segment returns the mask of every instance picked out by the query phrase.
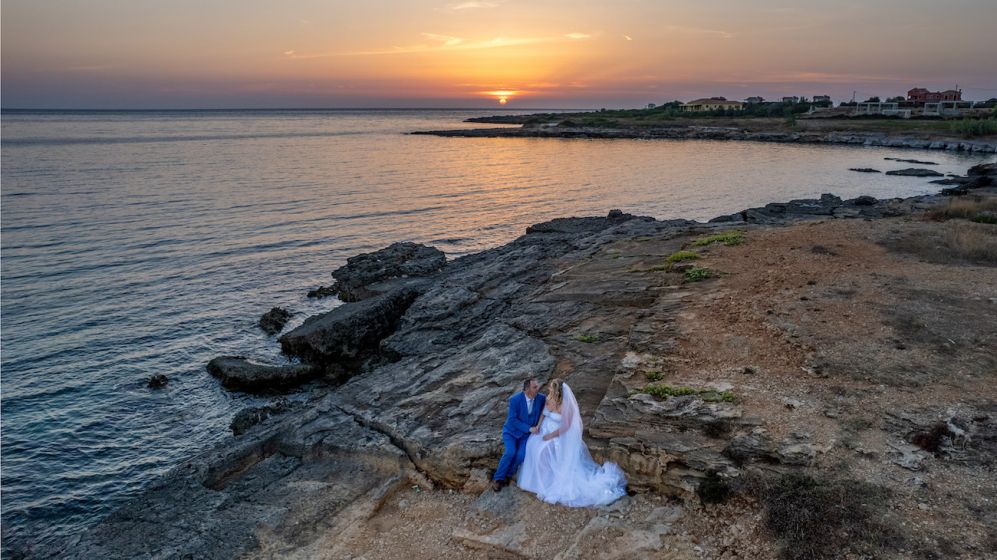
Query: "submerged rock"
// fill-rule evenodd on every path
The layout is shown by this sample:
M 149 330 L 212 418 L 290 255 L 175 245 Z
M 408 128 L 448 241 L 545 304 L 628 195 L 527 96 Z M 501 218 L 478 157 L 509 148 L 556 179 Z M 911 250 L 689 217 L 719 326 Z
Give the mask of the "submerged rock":
M 290 319 L 293 315 L 284 308 L 279 307 L 275 307 L 270 310 L 261 316 L 258 324 L 267 334 L 272 335 L 279 333 Z
M 906 168 L 906 169 L 886 171 L 886 175 L 899 176 L 924 177 L 928 177 L 945 176 L 941 173 L 930 169 L 912 168 Z
M 167 376 L 162 374 L 155 374 L 148 379 L 147 386 L 149 388 L 158 389 L 166 386 L 169 380 Z
M 222 356 L 212 359 L 207 366 L 207 371 L 212 375 L 220 379 L 225 388 L 247 391 L 261 391 L 284 388 L 297 385 L 316 377 L 322 371 L 309 365 L 296 364 L 281 366 L 256 363 L 239 356 Z
M 319 286 L 318 288 L 311 290 L 307 293 L 307 297 L 312 298 L 322 298 L 337 295 L 337 291 L 334 286 Z
M 848 170 L 852 171 L 864 173 L 880 173 L 882 172 L 878 170 L 873 168 L 851 168 Z
M 901 158 L 885 157 L 884 160 L 915 164 L 924 165 L 938 165 L 938 163 L 929 161 L 924 161 L 913 159 L 905 159 Z
M 446 267 L 446 255 L 437 248 L 410 242 L 398 242 L 380 250 L 370 253 L 365 253 L 349 258 L 346 264 L 332 273 L 337 282 L 332 288 L 344 302 L 356 302 L 376 295 L 384 291 L 372 285 L 394 279 L 431 276 Z

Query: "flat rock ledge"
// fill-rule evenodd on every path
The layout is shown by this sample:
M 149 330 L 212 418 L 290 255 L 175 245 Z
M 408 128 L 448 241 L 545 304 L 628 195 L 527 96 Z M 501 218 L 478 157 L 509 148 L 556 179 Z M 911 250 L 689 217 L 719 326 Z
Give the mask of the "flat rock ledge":
M 273 365 L 258 363 L 241 356 L 222 356 L 213 359 L 207 364 L 207 371 L 213 376 L 221 380 L 223 386 L 230 389 L 251 392 L 257 392 L 299 385 L 319 375 L 322 371 L 307 364 Z

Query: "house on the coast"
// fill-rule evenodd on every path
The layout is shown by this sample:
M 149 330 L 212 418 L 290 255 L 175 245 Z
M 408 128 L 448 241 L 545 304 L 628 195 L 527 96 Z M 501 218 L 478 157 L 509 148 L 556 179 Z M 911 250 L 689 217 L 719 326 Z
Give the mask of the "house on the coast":
M 815 95 L 813 98 L 813 104 L 825 104 L 829 105 L 833 103 L 829 95 Z
M 760 96 L 753 96 L 745 99 L 745 103 L 750 104 L 759 104 L 764 102 L 764 98 Z
M 907 101 L 917 106 L 923 106 L 928 103 L 951 102 L 955 102 L 962 101 L 962 94 L 961 90 L 955 89 L 940 91 L 930 91 L 924 88 L 913 88 L 907 92 Z
M 786 103 L 795 104 L 799 102 L 800 98 L 796 96 L 786 96 L 782 98 L 782 103 Z
M 681 106 L 682 111 L 689 112 L 698 112 L 722 110 L 743 110 L 744 103 L 737 101 L 729 101 L 723 97 L 713 97 L 711 98 L 703 98 L 685 103 Z

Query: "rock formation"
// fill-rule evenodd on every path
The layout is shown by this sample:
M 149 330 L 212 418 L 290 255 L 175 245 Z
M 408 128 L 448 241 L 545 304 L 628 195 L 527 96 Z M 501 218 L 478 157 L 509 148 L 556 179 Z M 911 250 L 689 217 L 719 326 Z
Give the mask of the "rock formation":
M 292 316 L 290 312 L 283 308 L 279 307 L 274 307 L 263 315 L 261 317 L 258 324 L 268 335 L 275 335 L 281 331 Z
M 732 396 L 741 389 L 725 382 L 730 375 L 761 384 L 766 376 L 758 367 L 743 365 L 719 381 L 656 395 L 647 391 L 648 381 L 672 360 L 681 335 L 675 323 L 690 292 L 681 275 L 655 268 L 641 240 L 654 239 L 656 256 L 683 250 L 698 236 L 801 221 L 898 216 L 935 204 L 937 197 L 883 200 L 822 195 L 820 199 L 771 204 L 701 223 L 682 220 L 661 221 L 614 211 L 605 217 L 556 219 L 529 227 L 525 235 L 503 246 L 446 262 L 436 249 L 404 243 L 352 259 L 335 274 L 340 297 L 351 301 L 279 337 L 282 351 L 304 363 L 278 368 L 231 357 L 213 359 L 208 369 L 229 387 L 254 388 L 297 382 L 336 367 L 346 368 L 337 385 L 296 406 L 279 402 L 238 413 L 231 429 L 238 435 L 180 465 L 139 497 L 66 545 L 61 554 L 68 558 L 180 557 L 215 558 L 282 556 L 317 544 L 322 535 L 346 534 L 373 517 L 400 492 L 414 487 L 482 491 L 501 450 L 500 430 L 506 401 L 527 375 L 564 377 L 578 396 L 590 449 L 597 461 L 614 460 L 626 471 L 631 490 L 646 493 L 618 507 L 633 511 L 625 522 L 609 511 L 581 514 L 566 550 L 590 549 L 602 531 L 613 530 L 622 558 L 627 547 L 655 553 L 682 513 L 674 505 L 651 503 L 652 497 L 675 496 L 696 501 L 703 482 L 726 484 L 759 467 L 778 474 L 811 466 L 828 447 L 808 431 L 774 430 Z M 993 417 L 968 409 L 945 417 L 946 430 L 934 429 L 936 414 L 925 413 L 895 428 L 902 443 L 918 450 L 904 455 L 912 466 L 930 457 L 915 441 L 937 445 L 942 455 L 984 461 L 993 454 Z M 527 544 L 512 520 L 528 508 L 516 493 L 493 495 L 488 491 L 475 502 L 468 524 L 453 528 L 453 541 L 497 555 L 524 555 Z M 815 259 L 841 259 L 836 252 L 810 244 L 801 252 Z M 821 361 L 816 357 L 796 374 L 821 378 Z M 959 456 L 959 431 L 980 444 Z M 780 329 L 788 340 L 806 331 L 788 321 Z M 810 405 L 794 398 L 778 408 L 798 411 Z M 986 167 L 969 175 L 989 178 L 993 171 Z M 693 554 L 698 546 L 690 541 L 684 551 Z

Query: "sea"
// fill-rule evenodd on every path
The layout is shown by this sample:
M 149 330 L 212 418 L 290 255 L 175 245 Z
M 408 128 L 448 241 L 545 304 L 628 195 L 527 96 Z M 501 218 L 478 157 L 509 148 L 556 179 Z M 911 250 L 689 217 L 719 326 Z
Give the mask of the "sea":
M 266 399 L 225 391 L 204 369 L 211 357 L 230 354 L 281 362 L 277 340 L 258 329 L 258 316 L 278 304 L 295 313 L 290 327 L 339 304 L 335 299 L 308 299 L 308 290 L 331 282 L 330 273 L 351 256 L 403 240 L 435 245 L 452 258 L 504 244 L 522 234 L 528 225 L 561 216 L 605 215 L 611 208 L 659 218 L 707 219 L 765 203 L 821 195 L 895 197 L 936 192 L 940 187 L 923 179 L 851 172 L 850 167 L 907 168 L 884 157 L 927 159 L 942 173 L 960 173 L 995 156 L 882 148 L 704 141 L 483 138 L 446 138 L 406 134 L 416 130 L 488 126 L 463 123 L 465 118 L 493 114 L 495 110 L 227 110 L 223 111 L 3 111 L 0 132 L 0 512 L 5 550 L 24 550 L 61 541 L 102 518 L 178 463 L 227 437 L 234 412 Z M 165 389 L 149 389 L 146 381 L 157 373 L 170 378 Z M 307 389 L 291 394 L 292 399 L 306 398 Z

